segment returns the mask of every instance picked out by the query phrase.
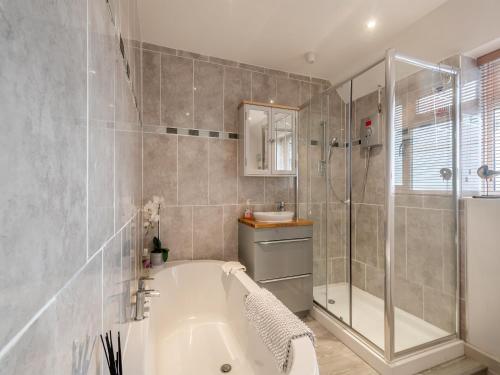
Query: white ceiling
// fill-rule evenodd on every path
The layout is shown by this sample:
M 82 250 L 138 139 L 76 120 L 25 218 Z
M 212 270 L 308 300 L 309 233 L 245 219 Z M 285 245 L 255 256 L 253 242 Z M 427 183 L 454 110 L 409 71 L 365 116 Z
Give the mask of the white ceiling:
M 500 13 L 500 0 L 286 0 L 144 0 L 139 2 L 139 9 L 143 39 L 147 42 L 256 65 L 329 79 L 334 84 L 340 82 L 381 58 L 387 48 L 393 47 L 418 57 L 438 61 L 454 53 L 467 51 L 500 36 L 500 25 L 497 20 Z M 304 54 L 307 50 L 317 53 L 317 63 L 311 64 L 305 63 Z M 374 30 L 367 30 L 366 23 L 371 18 L 378 20 Z

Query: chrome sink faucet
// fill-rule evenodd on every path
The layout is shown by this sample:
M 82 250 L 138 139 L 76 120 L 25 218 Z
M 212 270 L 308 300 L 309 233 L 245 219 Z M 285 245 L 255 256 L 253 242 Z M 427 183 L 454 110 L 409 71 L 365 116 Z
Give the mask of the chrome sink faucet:
M 152 289 L 145 289 L 145 280 L 154 280 L 154 278 L 147 277 L 139 278 L 138 286 L 138 290 L 136 294 L 136 309 L 135 320 L 139 321 L 146 318 L 145 314 L 146 308 L 145 310 L 146 297 L 160 297 L 160 292 L 156 290 Z
M 280 212 L 286 211 L 285 210 L 285 202 L 283 201 L 279 202 L 277 202 L 277 211 Z

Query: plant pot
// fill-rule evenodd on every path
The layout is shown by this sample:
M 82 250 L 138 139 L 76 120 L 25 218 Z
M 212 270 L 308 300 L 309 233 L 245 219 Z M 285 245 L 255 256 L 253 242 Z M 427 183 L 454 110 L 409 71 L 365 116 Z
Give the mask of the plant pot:
M 156 253 L 152 252 L 150 255 L 151 264 L 153 267 L 160 266 L 164 264 L 163 258 L 163 254 L 160 252 L 161 253 Z

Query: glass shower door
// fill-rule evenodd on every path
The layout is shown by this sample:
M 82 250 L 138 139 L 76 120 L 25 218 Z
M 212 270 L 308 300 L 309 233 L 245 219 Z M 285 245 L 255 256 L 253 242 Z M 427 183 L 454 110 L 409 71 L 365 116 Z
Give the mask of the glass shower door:
M 350 235 L 350 160 L 351 146 L 349 141 L 350 137 L 351 91 L 351 83 L 350 81 L 341 86 L 330 89 L 328 93 L 328 109 L 327 136 L 325 140 L 325 163 L 326 171 L 325 176 L 326 192 L 326 232 L 327 274 L 327 309 L 340 320 L 349 325 L 351 324 L 351 297 L 350 288 L 351 271 Z
M 395 193 L 394 222 L 394 297 L 394 349 L 396 354 L 449 336 L 456 332 L 457 320 L 457 262 L 456 231 L 457 227 L 456 180 L 454 156 L 455 152 L 455 116 L 456 74 L 395 60 L 394 123 L 393 151 L 394 159 L 394 174 L 393 189 Z

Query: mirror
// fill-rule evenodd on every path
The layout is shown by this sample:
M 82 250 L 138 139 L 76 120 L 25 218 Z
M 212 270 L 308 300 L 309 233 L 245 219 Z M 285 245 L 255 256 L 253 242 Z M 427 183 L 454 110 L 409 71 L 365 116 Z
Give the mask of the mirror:
M 248 153 L 246 156 L 246 166 L 248 171 L 257 174 L 261 174 L 269 169 L 269 162 L 268 139 L 270 138 L 269 133 L 269 110 L 266 108 L 259 109 L 255 108 L 250 108 L 247 112 L 247 147 Z
M 285 110 L 281 111 L 274 109 L 273 112 L 273 121 L 272 125 L 273 139 L 274 166 L 274 171 L 280 172 L 293 173 L 294 153 L 294 123 L 293 112 Z

